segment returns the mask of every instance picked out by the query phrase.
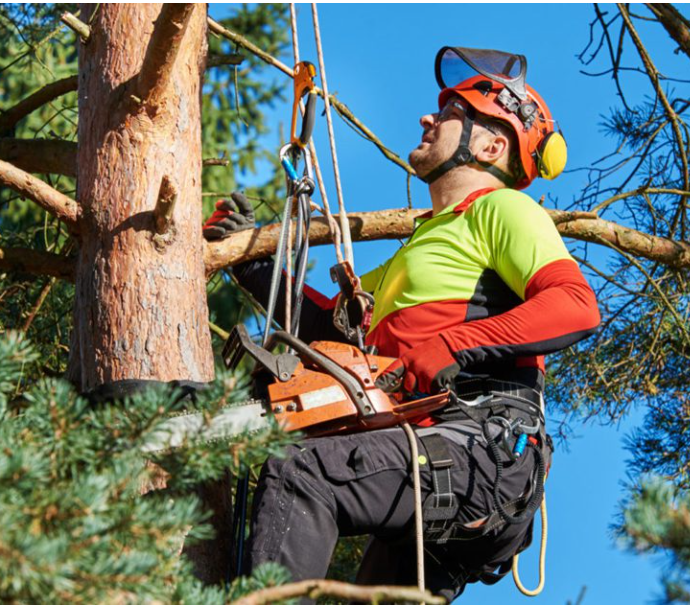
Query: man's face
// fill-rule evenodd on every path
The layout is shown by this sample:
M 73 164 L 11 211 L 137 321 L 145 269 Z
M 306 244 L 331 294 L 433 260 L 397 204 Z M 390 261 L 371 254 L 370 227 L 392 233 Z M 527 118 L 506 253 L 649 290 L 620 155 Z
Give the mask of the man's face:
M 466 103 L 457 96 L 448 102 L 441 112 L 437 113 L 426 114 L 419 119 L 423 130 L 421 143 L 409 153 L 409 162 L 419 176 L 424 176 L 439 165 L 450 158 L 457 149 L 462 131 L 464 115 L 463 111 L 453 104 L 457 103 L 464 107 Z

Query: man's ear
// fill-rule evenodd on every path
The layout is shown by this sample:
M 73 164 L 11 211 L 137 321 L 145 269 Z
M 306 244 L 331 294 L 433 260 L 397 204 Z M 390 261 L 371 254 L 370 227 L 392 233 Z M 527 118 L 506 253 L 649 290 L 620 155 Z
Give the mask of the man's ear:
M 482 138 L 475 153 L 477 160 L 481 162 L 486 162 L 494 165 L 503 155 L 508 153 L 509 140 L 506 136 L 499 134 Z

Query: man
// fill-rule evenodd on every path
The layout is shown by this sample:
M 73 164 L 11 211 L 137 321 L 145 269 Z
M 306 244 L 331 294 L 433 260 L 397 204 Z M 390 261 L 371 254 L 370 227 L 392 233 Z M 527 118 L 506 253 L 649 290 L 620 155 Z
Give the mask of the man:
M 591 334 L 600 323 L 595 298 L 545 211 L 520 191 L 537 176 L 556 177 L 565 165 L 565 146 L 542 99 L 524 83 L 526 64 L 524 57 L 497 52 L 445 47 L 437 55 L 436 72 L 441 89 L 438 112 L 421 117 L 422 141 L 408 156 L 411 164 L 429 187 L 433 211 L 420 218 L 410 239 L 386 264 L 361 278 L 362 289 L 373 293 L 376 302 L 365 342 L 378 348 L 378 354 L 398 358 L 376 384 L 385 390 L 401 389 L 411 395 L 451 390 L 453 402 L 439 413 L 419 420 L 416 432 L 428 461 L 420 468 L 425 503 L 427 587 L 452 599 L 471 581 L 495 582 L 507 572 L 512 556 L 529 545 L 534 511 L 538 507 L 551 452 L 543 417 L 543 354 L 560 350 Z M 249 567 L 273 560 L 291 569 L 295 580 L 325 577 L 338 535 L 372 535 L 358 582 L 415 584 L 412 488 L 409 447 L 403 431 L 397 428 L 349 435 L 306 440 L 293 446 L 284 459 L 266 461 L 254 498 Z M 333 303 L 308 290 L 300 331 L 302 339 L 343 339 L 332 323 Z M 210 240 L 254 223 L 247 201 L 236 193 L 233 203 L 221 202 L 203 231 Z M 271 262 L 245 264 L 235 270 L 239 281 L 265 302 Z

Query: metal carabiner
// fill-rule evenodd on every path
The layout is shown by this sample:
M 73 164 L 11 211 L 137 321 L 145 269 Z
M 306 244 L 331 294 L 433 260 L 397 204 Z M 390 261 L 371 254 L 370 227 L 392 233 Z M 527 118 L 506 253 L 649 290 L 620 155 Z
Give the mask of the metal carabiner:
M 296 64 L 294 70 L 294 93 L 290 143 L 304 149 L 307 145 L 311 136 L 315 120 L 316 102 L 316 97 L 315 86 L 313 79 L 316 75 L 316 70 L 313 64 L 305 61 Z M 304 115 L 302 121 L 301 131 L 299 135 L 296 134 L 297 122 L 297 118 L 300 102 L 304 96 L 307 96 Z

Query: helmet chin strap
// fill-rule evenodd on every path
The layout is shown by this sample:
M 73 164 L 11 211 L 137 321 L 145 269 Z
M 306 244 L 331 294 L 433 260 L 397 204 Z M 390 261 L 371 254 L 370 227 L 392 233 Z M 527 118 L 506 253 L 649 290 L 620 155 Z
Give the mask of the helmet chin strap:
M 468 106 L 465 111 L 465 115 L 463 121 L 463 127 L 458 148 L 450 158 L 435 168 L 426 175 L 419 177 L 425 183 L 430 184 L 451 170 L 458 166 L 470 165 L 474 164 L 480 167 L 504 183 L 507 187 L 511 187 L 515 182 L 514 178 L 502 170 L 490 163 L 477 160 L 469 146 L 470 140 L 476 117 L 476 111 L 472 106 Z

